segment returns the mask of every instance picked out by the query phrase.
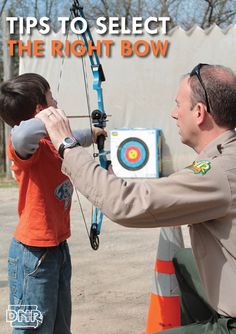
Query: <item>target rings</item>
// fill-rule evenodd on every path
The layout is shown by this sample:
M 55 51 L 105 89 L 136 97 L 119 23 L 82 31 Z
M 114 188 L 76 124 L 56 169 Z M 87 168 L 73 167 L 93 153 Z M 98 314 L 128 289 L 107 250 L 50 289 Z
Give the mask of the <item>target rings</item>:
M 133 171 L 139 170 L 145 166 L 149 158 L 149 151 L 147 146 L 144 141 L 138 138 L 134 137 L 130 138 L 128 138 L 121 142 L 118 148 L 117 152 L 117 156 L 118 160 L 122 167 L 128 170 Z

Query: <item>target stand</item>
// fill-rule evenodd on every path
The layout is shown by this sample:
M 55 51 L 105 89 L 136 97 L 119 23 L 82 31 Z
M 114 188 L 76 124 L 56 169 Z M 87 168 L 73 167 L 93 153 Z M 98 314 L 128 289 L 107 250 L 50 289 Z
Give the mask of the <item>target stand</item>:
M 161 139 L 160 135 L 161 131 L 158 129 L 117 129 L 110 131 L 111 145 L 111 158 L 113 170 L 118 177 L 129 178 L 153 178 L 160 177 L 161 171 Z

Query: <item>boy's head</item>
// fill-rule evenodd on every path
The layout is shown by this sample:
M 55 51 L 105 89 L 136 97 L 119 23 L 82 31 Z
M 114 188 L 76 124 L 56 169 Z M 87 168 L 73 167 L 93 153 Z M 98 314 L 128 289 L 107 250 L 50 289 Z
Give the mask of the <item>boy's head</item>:
M 4 82 L 0 87 L 0 116 L 8 125 L 13 126 L 17 125 L 22 121 L 33 118 L 35 114 L 44 109 L 50 106 L 56 107 L 56 101 L 52 97 L 49 84 L 42 76 L 35 73 L 28 73 L 21 75 L 14 79 Z

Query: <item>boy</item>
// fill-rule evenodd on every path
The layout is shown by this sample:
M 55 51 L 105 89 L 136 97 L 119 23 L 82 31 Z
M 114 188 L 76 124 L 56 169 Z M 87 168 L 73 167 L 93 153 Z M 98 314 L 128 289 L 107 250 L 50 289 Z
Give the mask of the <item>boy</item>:
M 57 107 L 57 102 L 53 99 L 49 84 L 42 76 L 32 73 L 28 73 L 19 76 L 15 79 L 2 83 L 0 90 L 0 115 L 3 120 L 12 127 L 8 148 L 8 157 L 13 163 L 12 168 L 19 186 L 19 196 L 18 209 L 19 219 L 9 251 L 8 267 L 10 295 L 10 307 L 13 312 L 23 312 L 20 321 L 14 320 L 12 324 L 14 333 L 61 334 L 69 334 L 71 317 L 71 294 L 70 290 L 71 270 L 71 263 L 67 240 L 70 235 L 70 220 L 69 216 L 73 187 L 68 177 L 61 173 L 62 160 L 49 139 L 43 122 L 35 116 L 43 110 L 49 107 Z M 74 145 L 90 146 L 93 137 L 95 142 L 97 136 L 105 132 L 100 129 L 94 128 L 91 135 L 90 129 L 81 130 L 74 133 Z M 27 317 L 27 312 L 31 312 L 31 317 Z

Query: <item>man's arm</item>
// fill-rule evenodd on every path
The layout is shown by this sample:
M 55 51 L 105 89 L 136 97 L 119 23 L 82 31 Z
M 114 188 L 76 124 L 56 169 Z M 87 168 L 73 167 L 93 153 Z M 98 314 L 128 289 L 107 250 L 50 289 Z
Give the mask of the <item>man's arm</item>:
M 130 181 L 118 178 L 100 167 L 82 147 L 77 147 L 66 151 L 64 161 L 62 167 L 62 171 L 70 177 L 74 185 L 83 195 L 103 212 L 110 219 L 122 225 L 129 227 L 150 227 L 173 226 L 200 223 L 215 219 L 225 215 L 231 202 L 231 193 L 227 178 L 221 169 L 217 164 L 213 164 L 211 169 L 206 175 L 198 174 L 194 174 L 190 169 L 184 169 L 167 177 L 159 179 L 136 180 Z
M 77 189 L 106 215 L 110 219 L 122 225 L 129 227 L 151 227 L 172 226 L 205 222 L 211 220 L 221 217 L 225 215 L 231 203 L 231 190 L 226 176 L 218 164 L 212 162 L 212 166 L 205 175 L 195 173 L 191 170 L 187 168 L 166 178 L 138 181 L 140 180 L 129 181 L 118 178 L 99 166 L 88 153 L 81 147 L 74 148 L 65 150 L 63 166 L 62 167 L 63 172 L 69 176 Z M 45 124 L 50 137 L 57 149 L 64 137 L 71 135 L 71 131 L 68 120 L 65 114 L 60 110 L 53 109 L 54 117 L 48 117 L 47 113 L 52 111 L 45 111 L 40 113 L 40 117 Z

